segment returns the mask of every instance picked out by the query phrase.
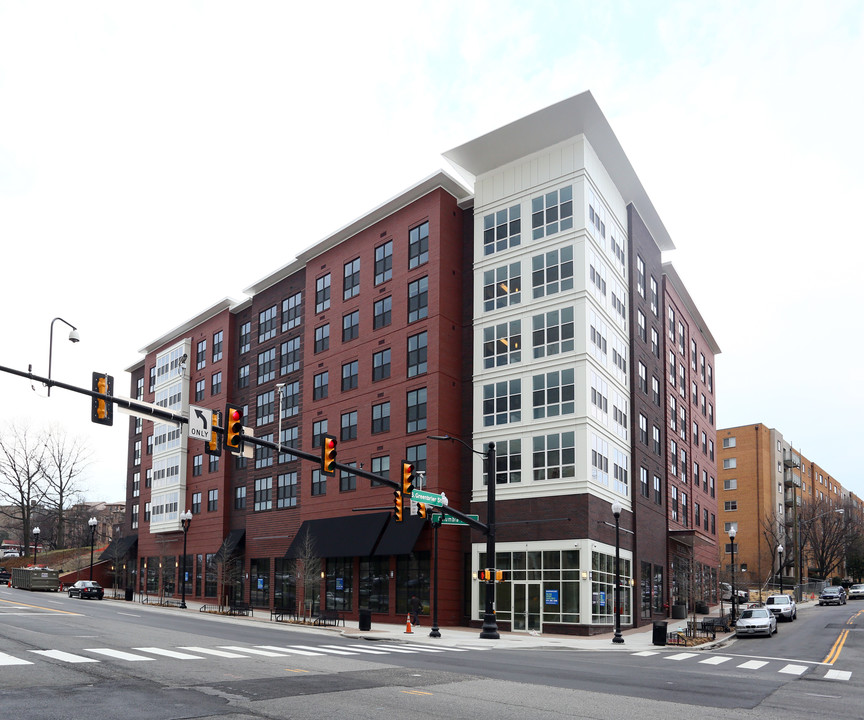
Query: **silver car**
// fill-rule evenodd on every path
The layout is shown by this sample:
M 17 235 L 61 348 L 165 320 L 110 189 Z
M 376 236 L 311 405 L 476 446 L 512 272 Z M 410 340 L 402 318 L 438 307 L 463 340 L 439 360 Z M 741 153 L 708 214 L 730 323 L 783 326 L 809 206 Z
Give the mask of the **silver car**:
M 769 596 L 766 600 L 765 606 L 780 620 L 794 621 L 797 617 L 797 607 L 795 601 L 790 596 L 783 594 Z
M 766 608 L 761 607 L 759 608 L 745 609 L 741 613 L 736 625 L 736 637 L 759 635 L 763 635 L 770 637 L 777 632 L 777 617 Z
M 848 595 L 848 599 L 859 599 L 864 598 L 864 584 L 854 584 L 849 588 Z

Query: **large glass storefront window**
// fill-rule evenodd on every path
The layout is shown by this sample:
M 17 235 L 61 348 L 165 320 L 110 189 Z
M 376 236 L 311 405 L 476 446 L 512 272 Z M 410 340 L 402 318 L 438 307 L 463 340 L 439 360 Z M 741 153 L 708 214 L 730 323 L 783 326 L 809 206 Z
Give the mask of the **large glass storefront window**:
M 296 591 L 297 581 L 296 577 L 293 573 L 294 565 L 294 561 L 283 558 L 277 558 L 275 561 L 274 574 L 274 605 L 277 607 L 286 608 L 293 610 L 297 610 L 297 602 Z
M 250 604 L 257 607 L 269 607 L 270 581 L 270 558 L 254 558 L 250 560 Z
M 206 558 L 205 583 L 205 596 L 210 597 L 216 597 L 217 593 L 217 571 L 214 553 L 207 553 Z
M 615 583 L 615 556 L 592 551 L 592 624 L 614 624 L 615 599 L 614 595 Z M 631 612 L 631 565 L 630 560 L 622 558 L 620 568 L 620 580 L 621 624 L 628 624 L 632 623 Z
M 397 557 L 396 584 L 396 612 L 400 614 L 407 614 L 409 610 L 409 599 L 416 594 L 421 604 L 421 614 L 429 614 L 430 604 L 429 598 L 430 576 L 430 551 L 422 551 Z
M 343 610 L 348 611 L 353 609 L 353 557 L 345 558 L 329 558 L 326 562 L 326 610 Z
M 381 613 L 389 613 L 389 558 L 382 558 L 360 559 L 359 598 L 358 607 L 367 608 L 372 612 Z
M 655 613 L 665 613 L 664 588 L 664 567 L 661 565 L 654 565 L 653 582 L 653 608 Z
M 642 561 L 640 567 L 641 615 L 642 620 L 651 618 L 653 604 L 652 601 L 652 567 L 651 563 Z
M 146 561 L 146 592 L 149 594 L 154 594 L 158 593 L 159 587 L 159 557 L 148 557 Z

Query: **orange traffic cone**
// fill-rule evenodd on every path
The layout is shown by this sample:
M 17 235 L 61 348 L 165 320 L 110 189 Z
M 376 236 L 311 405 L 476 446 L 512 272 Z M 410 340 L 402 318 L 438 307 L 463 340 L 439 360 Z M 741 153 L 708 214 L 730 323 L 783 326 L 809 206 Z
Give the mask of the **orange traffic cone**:
M 410 617 L 410 615 L 408 615 L 406 621 L 406 629 L 404 634 L 413 634 L 411 622 Z

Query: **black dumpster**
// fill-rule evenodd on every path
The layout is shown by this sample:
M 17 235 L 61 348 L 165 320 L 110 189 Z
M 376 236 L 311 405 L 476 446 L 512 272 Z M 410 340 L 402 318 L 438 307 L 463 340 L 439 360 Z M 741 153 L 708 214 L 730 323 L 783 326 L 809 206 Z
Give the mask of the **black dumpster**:
M 134 597 L 134 588 L 128 587 L 126 588 L 125 589 L 125 601 L 132 601 Z
M 652 644 L 656 646 L 665 646 L 667 638 L 667 621 L 654 621 L 653 626 Z
M 359 611 L 359 631 L 371 631 L 371 612 L 369 609 L 365 609 L 361 608 Z

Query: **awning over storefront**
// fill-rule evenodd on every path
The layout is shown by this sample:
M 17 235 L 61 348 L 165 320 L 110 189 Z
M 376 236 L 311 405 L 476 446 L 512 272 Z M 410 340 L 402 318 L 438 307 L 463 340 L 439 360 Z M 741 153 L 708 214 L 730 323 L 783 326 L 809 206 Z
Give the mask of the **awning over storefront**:
M 709 545 L 714 544 L 714 540 L 710 537 L 695 529 L 668 530 L 668 535 L 669 539 L 689 548 L 693 548 L 698 545 Z
M 320 558 L 364 556 L 371 556 L 384 532 L 390 513 L 374 513 L 367 514 L 309 520 L 303 522 L 285 556 L 286 558 L 295 559 L 307 553 Z M 308 551 L 304 551 L 304 546 L 307 541 L 307 534 L 310 545 Z
M 215 556 L 216 562 L 224 560 L 231 556 L 243 541 L 245 536 L 245 529 L 234 529 L 229 532 Z
M 417 516 L 408 516 L 402 523 L 390 522 L 386 528 L 383 536 L 374 551 L 374 556 L 404 555 L 411 553 L 424 526 L 425 520 Z
M 132 552 L 136 547 L 139 535 L 135 534 L 129 536 L 114 538 L 100 556 L 98 561 L 114 560 L 118 560 L 137 553 Z

